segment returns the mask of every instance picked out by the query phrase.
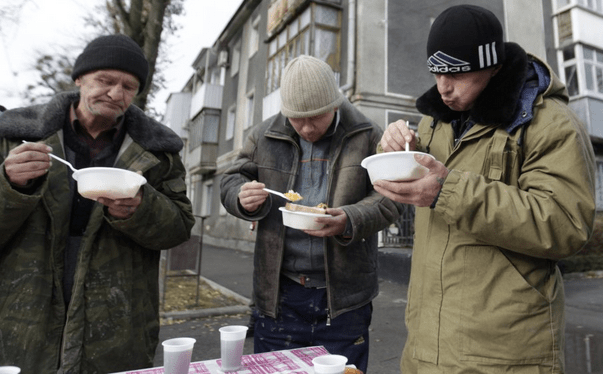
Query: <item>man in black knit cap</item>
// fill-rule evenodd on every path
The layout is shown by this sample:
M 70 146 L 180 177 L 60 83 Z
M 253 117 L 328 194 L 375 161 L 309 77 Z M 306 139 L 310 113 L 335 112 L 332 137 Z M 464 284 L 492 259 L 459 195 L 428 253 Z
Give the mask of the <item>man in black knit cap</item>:
M 186 196 L 185 169 L 178 154 L 183 145 L 181 139 L 168 128 L 150 118 L 130 103 L 147 84 L 148 62 L 141 48 L 130 38 L 124 35 L 100 36 L 89 43 L 75 62 L 72 77 L 80 92 L 59 93 L 47 104 L 5 111 L 0 119 L 0 243 L 0 365 L 17 365 L 26 373 L 103 373 L 124 371 L 152 366 L 159 333 L 158 269 L 160 250 L 170 248 L 188 240 L 194 221 L 190 202 Z M 78 169 L 90 167 L 114 167 L 140 172 L 147 180 L 133 198 L 89 200 L 79 195 L 71 170 L 61 163 L 51 163 L 50 152 L 69 161 Z
M 389 125 L 380 142 L 386 152 L 404 150 L 407 141 L 411 148 L 434 155 L 415 158 L 430 171 L 424 178 L 409 182 L 375 182 L 375 189 L 392 200 L 416 205 L 415 234 L 406 315 L 408 334 L 401 363 L 402 373 L 490 374 L 495 373 L 564 373 L 564 301 L 563 280 L 556 261 L 580 251 L 592 233 L 595 208 L 595 179 L 594 154 L 586 128 L 568 106 L 568 91 L 547 63 L 527 53 L 517 44 L 503 41 L 502 26 L 493 13 L 479 6 L 461 5 L 446 9 L 434 21 L 427 41 L 427 66 L 434 75 L 436 84 L 416 100 L 417 109 L 424 115 L 415 134 L 401 121 Z

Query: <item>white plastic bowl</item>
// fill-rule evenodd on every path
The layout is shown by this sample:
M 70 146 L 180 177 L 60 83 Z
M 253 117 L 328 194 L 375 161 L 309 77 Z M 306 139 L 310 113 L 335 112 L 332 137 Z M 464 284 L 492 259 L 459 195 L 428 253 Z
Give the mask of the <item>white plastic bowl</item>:
M 326 214 L 311 213 L 307 212 L 293 211 L 288 210 L 283 207 L 281 207 L 278 209 L 282 211 L 283 220 L 283 224 L 288 227 L 303 230 L 318 230 L 323 228 L 325 224 L 321 224 L 314 222 L 315 218 L 324 217 L 331 217 L 330 215 Z
M 342 355 L 330 354 L 326 354 L 328 355 L 319 356 L 312 359 L 313 366 L 315 374 L 337 374 L 344 373 L 347 361 L 348 361 L 347 357 Z
M 125 169 L 104 167 L 90 167 L 81 169 L 73 173 L 73 178 L 77 181 L 78 191 L 82 196 L 89 199 L 96 200 L 100 197 L 115 199 L 131 198 L 135 196 L 141 186 L 146 183 L 146 179 L 142 176 L 134 172 Z
M 415 155 L 426 155 L 435 159 L 432 155 L 426 153 L 411 151 L 400 151 L 398 152 L 391 152 L 376 154 L 368 157 L 362 160 L 361 165 L 367 169 L 372 184 L 377 180 L 400 181 L 408 181 L 418 179 L 427 174 L 429 170 L 415 161 Z

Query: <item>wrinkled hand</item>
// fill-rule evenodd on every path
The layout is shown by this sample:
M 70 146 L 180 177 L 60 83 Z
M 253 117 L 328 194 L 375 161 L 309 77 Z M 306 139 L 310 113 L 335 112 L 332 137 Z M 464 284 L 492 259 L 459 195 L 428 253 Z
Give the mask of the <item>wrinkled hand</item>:
M 255 181 L 251 181 L 253 182 L 248 182 L 242 185 L 238 197 L 239 201 L 242 207 L 248 212 L 253 212 L 257 210 L 266 200 L 268 196 L 268 192 L 264 191 L 263 188 L 265 188 L 265 184 Z
M 52 148 L 42 143 L 24 143 L 11 150 L 5 160 L 4 168 L 9 181 L 13 184 L 19 186 L 25 186 L 31 180 L 42 176 L 47 173 L 51 163 L 51 159 L 49 155 L 52 151 Z
M 322 229 L 318 230 L 302 230 L 306 233 L 310 235 L 320 237 L 324 237 L 340 235 L 344 232 L 347 222 L 347 216 L 343 210 L 339 208 L 329 208 L 325 212 L 333 217 L 328 217 L 328 216 L 316 218 L 314 222 L 320 223 L 325 225 Z
M 441 189 L 449 171 L 442 163 L 426 155 L 415 155 L 415 160 L 420 164 L 428 168 L 429 172 L 423 177 L 417 180 L 396 182 L 381 180 L 374 182 L 373 186 L 376 191 L 384 196 L 401 203 L 410 204 L 420 207 L 426 207 L 430 206 Z
M 143 193 L 142 194 L 143 189 L 141 187 L 135 196 L 136 197 L 131 198 L 119 199 L 100 198 L 96 201 L 106 206 L 109 214 L 113 217 L 120 219 L 127 219 L 133 216 L 141 202 Z
M 390 124 L 389 124 L 380 141 L 382 147 L 385 152 L 400 151 L 405 150 L 406 141 L 409 143 L 409 150 L 416 150 L 416 138 L 414 130 L 409 129 L 405 121 L 399 120 Z

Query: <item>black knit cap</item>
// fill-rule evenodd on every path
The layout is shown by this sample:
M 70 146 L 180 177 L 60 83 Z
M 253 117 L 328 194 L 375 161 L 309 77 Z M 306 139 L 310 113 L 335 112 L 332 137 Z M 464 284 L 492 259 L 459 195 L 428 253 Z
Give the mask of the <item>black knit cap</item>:
M 492 12 L 482 7 L 471 5 L 457 5 L 449 8 L 442 12 L 434 21 L 429 34 L 427 45 L 427 63 L 431 73 L 448 74 L 477 71 L 504 63 L 504 56 L 503 33 L 501 23 Z
M 114 69 L 124 71 L 132 74 L 138 78 L 140 84 L 139 93 L 144 89 L 149 69 L 148 62 L 141 48 L 134 40 L 127 36 L 122 34 L 115 34 L 99 37 L 90 42 L 76 60 L 71 76 L 74 81 L 83 74 L 93 71 L 103 69 Z

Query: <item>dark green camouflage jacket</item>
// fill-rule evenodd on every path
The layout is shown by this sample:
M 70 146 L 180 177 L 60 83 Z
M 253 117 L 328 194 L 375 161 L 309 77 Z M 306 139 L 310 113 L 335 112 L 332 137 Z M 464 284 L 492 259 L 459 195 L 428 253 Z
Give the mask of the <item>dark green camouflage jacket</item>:
M 33 194 L 22 194 L 11 187 L 4 172 L 4 161 L 10 150 L 20 144 L 21 140 L 42 141 L 51 146 L 57 156 L 63 157 L 62 130 L 72 102 L 78 100 L 78 93 L 59 94 L 48 104 L 4 112 L 0 117 L 0 234 L 0 365 L 15 365 L 22 368 L 22 373 L 105 373 L 152 366 L 159 333 L 158 267 L 161 250 L 175 246 L 189 238 L 194 221 L 190 202 L 186 196 L 185 170 L 178 153 L 182 147 L 181 139 L 166 127 L 149 118 L 138 108 L 131 106 L 125 114 L 127 133 L 114 167 L 143 172 L 148 182 L 143 188 L 142 203 L 130 219 L 121 220 L 110 217 L 101 204 L 95 204 L 84 235 L 76 269 L 72 300 L 67 311 L 64 305 L 62 287 L 64 253 L 70 218 L 70 196 L 68 171 L 65 165 L 55 161 Z

